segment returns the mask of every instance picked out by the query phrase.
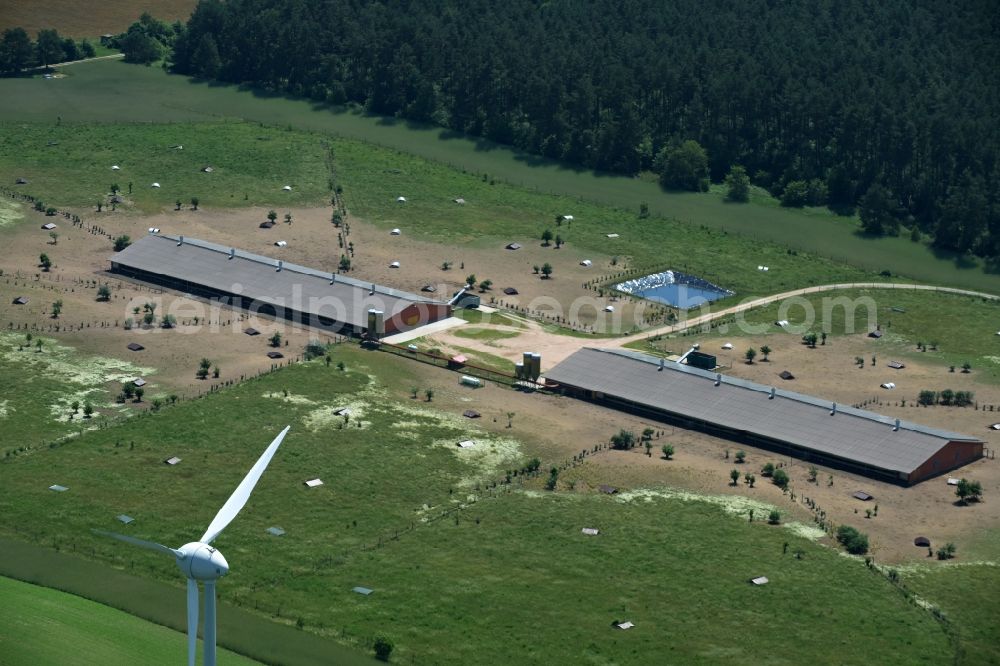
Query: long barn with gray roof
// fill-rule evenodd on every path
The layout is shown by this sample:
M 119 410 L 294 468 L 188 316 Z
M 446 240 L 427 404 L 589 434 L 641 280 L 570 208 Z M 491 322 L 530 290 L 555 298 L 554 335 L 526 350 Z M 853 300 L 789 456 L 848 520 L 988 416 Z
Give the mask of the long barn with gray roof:
M 976 460 L 983 455 L 984 441 L 974 437 L 927 427 L 813 397 L 758 384 L 624 350 L 586 348 L 576 352 L 545 374 L 546 383 L 571 395 L 740 442 L 835 467 L 902 484 L 916 483 Z
M 339 274 L 321 271 L 197 239 L 153 233 L 138 240 L 110 258 L 112 272 L 204 298 L 216 299 L 254 313 L 342 334 L 361 335 L 367 331 L 369 309 L 384 312 L 385 334 L 408 330 L 451 316 L 452 308 L 448 304 L 421 296 L 361 281 Z

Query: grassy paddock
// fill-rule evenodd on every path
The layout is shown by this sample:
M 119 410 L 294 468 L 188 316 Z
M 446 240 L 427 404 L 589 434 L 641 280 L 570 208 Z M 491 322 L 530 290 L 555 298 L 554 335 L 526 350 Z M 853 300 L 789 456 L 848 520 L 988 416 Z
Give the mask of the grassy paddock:
M 703 194 L 667 193 L 646 180 L 598 174 L 556 163 L 452 132 L 392 119 L 332 109 L 303 100 L 292 100 L 227 86 L 213 85 L 167 74 L 158 68 L 132 66 L 118 62 L 98 62 L 67 67 L 67 78 L 56 80 L 11 79 L 0 81 L 0 95 L 20 102 L 0 109 L 0 120 L 54 122 L 58 115 L 71 122 L 162 122 L 229 117 L 331 133 L 384 145 L 467 171 L 544 192 L 558 193 L 574 201 L 590 201 L 621 208 L 633 216 L 645 200 L 654 214 L 744 235 L 743 242 L 772 241 L 840 259 L 869 271 L 889 270 L 922 281 L 1000 292 L 1000 275 L 985 273 L 977 262 L 937 254 L 925 245 L 900 238 L 866 239 L 856 235 L 857 221 L 818 213 L 783 209 L 769 204 L 729 205 L 717 191 Z
M 76 664 L 177 663 L 183 659 L 187 649 L 186 635 L 146 621 L 122 611 L 77 596 L 0 576 L 0 595 L 5 600 L 0 606 L 0 661 L 13 664 L 56 665 L 71 661 Z M 218 655 L 219 665 L 248 665 L 260 663 L 220 648 Z
M 333 352 L 346 371 L 316 363 L 291 367 L 227 390 L 85 435 L 62 447 L 37 451 L 0 465 L 0 509 L 6 517 L 0 531 L 16 539 L 55 548 L 177 586 L 174 562 L 91 535 L 89 528 L 115 529 L 173 545 L 186 542 L 206 524 L 264 444 L 265 435 L 291 422 L 292 431 L 240 517 L 216 542 L 233 568 L 219 589 L 224 602 L 267 616 L 367 650 L 373 635 L 384 632 L 396 641 L 399 663 L 494 663 L 498 656 L 521 663 L 555 663 L 566 659 L 625 664 L 647 663 L 651 655 L 671 654 L 687 663 L 736 663 L 784 644 L 790 654 L 807 644 L 811 658 L 846 663 L 865 663 L 873 641 L 880 641 L 880 663 L 939 663 L 950 658 L 949 641 L 929 613 L 908 604 L 883 580 L 860 564 L 781 529 L 747 522 L 701 502 L 518 491 L 471 503 L 467 496 L 482 479 L 494 479 L 543 449 L 545 434 L 519 430 L 520 440 L 488 433 L 457 415 L 436 411 L 435 404 L 409 400 L 405 386 L 418 385 L 417 368 L 390 355 L 340 347 Z M 764 573 L 774 582 L 763 589 L 749 586 L 746 579 Z M 623 633 L 610 627 L 612 619 L 635 621 L 636 629 Z M 423 521 L 461 503 L 467 507 L 441 520 Z M 126 529 L 113 519 L 122 511 L 138 519 Z M 349 590 L 358 584 L 376 589 L 372 597 L 360 597 Z M 602 529 L 600 538 L 587 538 L 579 532 L 586 525 Z M 69 493 L 52 493 L 45 488 L 55 481 L 70 487 Z M 319 476 L 327 485 L 307 490 L 302 481 Z M 476 449 L 457 449 L 456 440 L 475 438 Z M 276 539 L 263 531 L 274 524 L 288 532 Z M 347 424 L 332 411 L 345 406 L 352 412 Z M 197 505 L 191 505 L 191 487 L 205 488 Z M 176 468 L 161 464 L 171 454 L 184 459 Z M 235 648 L 243 641 L 238 632 L 228 634 Z M 791 556 L 800 547 L 805 559 Z
M 59 207 L 95 208 L 98 200 L 106 203 L 112 183 L 120 185 L 127 203 L 119 207 L 150 213 L 172 208 L 179 199 L 187 209 L 193 196 L 199 198 L 201 206 L 227 207 L 271 205 L 298 206 L 323 203 L 329 200 L 329 176 L 323 141 L 309 134 L 237 122 L 211 122 L 205 123 L 89 125 L 8 123 L 0 126 L 0 173 L 30 181 L 20 189 Z M 214 169 L 210 174 L 202 171 L 206 165 Z M 294 188 L 289 192 L 281 190 L 286 184 Z M 161 188 L 150 187 L 156 181 Z

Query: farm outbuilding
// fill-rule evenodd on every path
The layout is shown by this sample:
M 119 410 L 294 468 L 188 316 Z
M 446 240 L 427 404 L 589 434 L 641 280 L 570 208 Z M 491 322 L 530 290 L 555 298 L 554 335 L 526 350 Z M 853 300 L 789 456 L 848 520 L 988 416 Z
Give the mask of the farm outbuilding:
M 831 402 L 827 400 L 759 384 L 676 363 L 662 363 L 659 358 L 628 350 L 582 348 L 546 373 L 547 384 L 567 394 L 632 413 L 809 461 L 897 483 L 913 484 L 982 458 L 984 443 L 980 438 L 931 428 Z
M 394 334 L 451 316 L 452 306 L 429 298 L 361 281 L 338 274 L 317 270 L 196 239 L 150 234 L 110 257 L 112 272 L 196 296 L 218 301 L 257 314 L 346 335 L 362 335 L 368 327 L 368 311 L 374 309 L 384 312 L 385 334 Z

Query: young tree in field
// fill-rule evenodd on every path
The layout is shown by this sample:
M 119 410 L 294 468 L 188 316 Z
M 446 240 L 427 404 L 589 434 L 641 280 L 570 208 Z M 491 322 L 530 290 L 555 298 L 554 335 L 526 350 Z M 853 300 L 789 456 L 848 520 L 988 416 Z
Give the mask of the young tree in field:
M 182 207 L 183 203 L 179 198 L 175 201 L 175 211 L 180 211 Z
M 738 450 L 735 455 L 735 462 L 739 464 L 743 464 L 746 459 L 746 452 L 743 450 Z
M 72 411 L 74 414 L 78 413 L 80 408 L 80 404 L 79 400 L 73 400 L 71 404 Z
M 110 288 L 107 284 L 103 284 L 98 287 L 97 294 L 97 300 L 104 302 L 109 301 L 111 297 L 111 292 Z
M 130 236 L 126 235 L 120 235 L 114 239 L 113 243 L 113 247 L 115 252 L 119 252 L 123 250 L 131 244 Z
M 673 446 L 669 444 L 664 444 L 662 447 L 663 458 L 666 460 L 671 460 L 673 456 L 675 451 Z
M 49 234 L 50 239 L 51 237 L 51 244 L 53 245 L 57 245 L 59 235 L 58 233 L 54 231 L 50 231 Z
M 850 526 L 842 525 L 837 529 L 836 537 L 838 542 L 842 544 L 849 553 L 857 555 L 862 555 L 868 552 L 869 547 L 869 543 L 867 535 Z
M 192 197 L 190 201 L 193 210 L 197 211 L 200 201 L 198 197 Z
M 54 302 L 51 309 L 52 311 L 52 318 L 57 318 L 60 316 L 63 306 L 63 301 L 60 299 Z
M 152 311 L 148 310 L 143 314 L 143 324 L 146 326 L 151 326 L 156 322 L 156 315 Z
M 221 371 L 218 365 L 215 365 L 213 369 L 213 378 L 219 378 L 221 373 Z
M 967 503 L 981 500 L 982 490 L 981 482 L 976 481 L 972 481 L 962 478 L 957 485 L 955 493 L 963 505 Z
M 143 399 L 145 389 L 142 387 L 136 387 L 134 392 L 135 398 L 135 403 L 141 403 Z
M 820 333 L 821 345 L 825 346 L 827 340 L 828 334 L 824 331 Z M 815 343 L 813 346 L 815 347 Z
M 267 215 L 267 219 L 271 222 L 274 223 L 277 218 L 278 214 L 274 210 L 270 210 Z
M 731 484 L 733 487 L 737 486 L 740 477 L 740 473 L 738 469 L 734 469 L 730 471 Z
M 921 390 L 918 396 L 918 404 L 925 406 L 930 406 L 936 404 L 937 400 L 937 392 L 930 390 Z
M 652 444 L 651 441 L 647 440 L 644 443 L 645 448 L 647 457 L 651 457 Z
M 127 399 L 132 399 L 135 394 L 136 388 L 131 382 L 127 382 L 122 385 L 122 389 L 121 394 Z
M 550 491 L 554 491 L 557 487 L 559 472 L 558 468 L 552 467 L 550 470 L 550 475 L 546 482 L 546 489 Z
M 949 542 L 944 546 L 937 550 L 937 560 L 946 560 L 954 558 L 957 549 L 954 543 Z
M 171 329 L 175 327 L 176 323 L 176 316 L 169 314 L 164 314 L 160 321 L 160 326 L 165 329 Z
M 293 217 L 291 213 L 287 212 L 284 217 L 284 220 L 286 224 L 290 225 L 293 221 Z
M 443 271 L 449 271 L 452 265 L 452 262 L 448 261 L 443 261 L 441 265 L 441 270 Z
M 544 279 L 549 279 L 553 272 L 553 267 L 548 263 L 544 263 L 541 268 L 541 273 Z
M 95 57 L 96 53 L 95 49 L 93 45 L 88 39 L 85 38 L 80 42 L 79 47 L 80 53 L 83 58 L 91 58 Z
M 199 379 L 203 380 L 207 378 L 209 371 L 211 367 L 211 361 L 206 358 L 201 358 L 199 369 L 196 375 Z
M 747 203 L 750 198 L 750 179 L 744 167 L 737 165 L 733 165 L 725 179 L 725 184 L 727 188 L 726 200 L 738 203 Z
M 642 433 L 642 440 L 647 441 L 651 440 L 656 431 L 650 427 L 645 427 Z
M 556 249 L 560 249 L 561 247 L 564 243 L 564 241 L 561 235 L 556 235 L 555 238 L 555 245 Z
M 466 277 L 466 285 L 470 290 L 474 288 L 477 282 L 477 278 L 476 278 L 475 274 L 471 274 Z
M 762 356 L 762 362 L 769 362 L 769 354 L 773 351 L 768 345 L 764 345 L 760 347 L 760 352 Z
M 553 238 L 553 233 L 550 229 L 545 229 L 541 235 L 541 240 L 543 241 L 542 246 L 549 246 Z
M 748 483 L 750 488 L 753 488 L 756 480 L 756 478 L 754 474 L 749 474 L 749 476 L 747 480 Z
M 419 392 L 419 387 L 413 386 L 410 389 L 411 399 L 416 399 Z
M 41 353 L 42 351 L 43 345 L 43 341 L 39 338 L 36 342 L 36 353 Z
M 268 340 L 270 345 L 273 347 L 279 347 L 282 341 L 282 337 L 280 332 L 274 332 Z
M 515 415 L 515 412 L 509 411 L 506 414 L 508 422 L 507 428 L 512 428 L 512 421 Z
M 47 272 L 51 269 L 52 261 L 46 253 L 41 253 L 39 257 L 39 264 L 42 268 L 43 271 Z
M 617 450 L 631 450 L 635 445 L 636 438 L 634 432 L 622 428 L 619 432 L 611 437 L 610 442 L 613 448 Z
M 787 473 L 782 469 L 779 468 L 774 470 L 772 474 L 772 480 L 774 484 L 783 489 L 786 489 L 790 480 Z
M 971 371 L 972 367 L 970 363 L 966 361 L 962 365 L 962 372 L 964 373 L 968 373 Z
M 384 662 L 388 662 L 394 649 L 394 644 L 390 639 L 383 635 L 379 635 L 375 639 L 373 646 L 376 658 L 377 659 Z
M 424 392 L 425 397 L 427 402 L 431 402 L 433 400 L 434 394 L 434 390 L 431 388 L 427 388 Z
M 539 274 L 540 270 L 539 266 L 538 265 L 534 265 L 533 268 L 533 273 L 535 274 Z
M 768 462 L 762 467 L 761 472 L 763 476 L 768 477 L 772 476 L 774 472 L 775 468 L 773 463 Z
M 753 364 L 755 358 L 757 353 L 755 349 L 751 347 L 746 350 L 745 355 L 746 360 L 747 364 Z
M 817 483 L 818 469 L 814 466 L 810 466 L 808 472 L 809 481 L 813 483 Z
M 90 419 L 94 412 L 94 408 L 91 403 L 87 402 L 84 406 L 84 417 Z
M 776 509 L 772 509 L 769 513 L 768 519 L 768 523 L 772 525 L 776 525 L 780 524 L 780 512 Z
M 481 292 L 485 292 L 491 289 L 493 284 L 491 279 L 487 279 L 479 282 L 479 287 Z
M 813 332 L 810 332 L 802 337 L 803 342 L 811 348 L 815 348 L 818 338 L 817 334 Z
M 346 255 L 342 255 L 339 262 L 339 270 L 345 272 L 349 272 L 351 268 L 351 261 Z

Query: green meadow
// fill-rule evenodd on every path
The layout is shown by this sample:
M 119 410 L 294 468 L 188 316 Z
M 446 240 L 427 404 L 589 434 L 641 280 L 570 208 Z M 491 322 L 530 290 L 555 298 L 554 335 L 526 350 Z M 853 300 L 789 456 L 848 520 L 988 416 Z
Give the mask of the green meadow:
M 106 203 L 113 184 L 120 185 L 123 207 L 151 213 L 174 206 L 179 199 L 186 209 L 195 196 L 201 205 L 215 208 L 278 204 L 296 206 L 319 204 L 328 201 L 330 190 L 325 146 L 314 135 L 239 122 L 95 125 L 7 123 L 0 127 L 0 172 L 30 181 L 19 188 L 56 207 L 95 208 L 98 201 Z
M 665 193 L 648 180 L 599 174 L 534 157 L 503 147 L 436 128 L 322 105 L 169 75 L 160 68 L 132 66 L 115 60 L 73 65 L 62 79 L 7 79 L 0 82 L 0 95 L 19 102 L 0 108 L 0 122 L 36 121 L 54 125 L 60 115 L 65 123 L 98 122 L 170 122 L 235 118 L 353 138 L 385 146 L 463 170 L 530 189 L 562 195 L 574 201 L 592 201 L 636 214 L 642 201 L 647 203 L 652 213 L 688 224 L 736 233 L 749 245 L 769 241 L 844 261 L 868 271 L 888 271 L 921 281 L 1000 292 L 1000 276 L 985 272 L 977 261 L 939 254 L 922 244 L 900 238 L 868 239 L 858 236 L 856 219 L 836 217 L 822 211 L 792 211 L 765 202 L 739 206 L 725 203 L 718 191 L 702 194 Z M 665 244 L 677 241 L 664 234 L 659 240 Z
M 180 663 L 188 649 L 185 635 L 118 610 L 77 596 L 0 576 L 0 596 L 5 601 L 0 606 L 0 661 L 11 664 L 29 664 L 44 666 L 72 663 L 81 665 Z M 247 666 L 259 663 L 221 648 L 217 655 L 219 665 Z
M 0 464 L 1 534 L 172 585 L 181 599 L 180 580 L 173 560 L 90 534 L 92 528 L 115 530 L 175 546 L 196 538 L 274 433 L 288 423 L 294 427 L 241 515 L 216 542 L 231 564 L 231 574 L 218 586 L 223 603 L 368 652 L 374 635 L 384 632 L 397 644 L 393 662 L 454 664 L 516 662 L 648 663 L 650 655 L 673 655 L 687 663 L 740 663 L 780 650 L 781 659 L 867 663 L 877 642 L 881 664 L 940 663 L 951 658 L 954 648 L 940 623 L 859 562 L 801 536 L 803 531 L 748 522 L 715 504 L 650 488 L 617 496 L 541 490 L 541 479 L 531 479 L 507 492 L 486 492 L 486 486 L 537 454 L 546 466 L 555 463 L 545 433 L 535 433 L 523 419 L 511 434 L 495 435 L 426 401 L 409 399 L 408 386 L 419 385 L 415 368 L 391 355 L 341 346 L 332 352 L 347 370 L 314 363 L 290 367 L 230 389 L 85 434 L 58 447 L 34 449 Z M 232 628 L 222 638 L 237 651 L 254 638 Z M 636 628 L 624 632 L 610 626 L 614 620 L 635 622 Z M 746 581 L 764 574 L 773 582 L 759 589 Z M 137 518 L 128 528 L 114 520 L 120 512 Z M 376 590 L 366 598 L 350 591 L 358 584 Z M 318 476 L 325 485 L 309 490 L 302 482 Z M 287 530 L 281 538 L 265 533 L 269 525 Z M 469 450 L 454 445 L 467 437 L 478 443 Z M 597 538 L 581 534 L 582 526 L 601 529 Z M 161 462 L 174 454 L 183 459 L 175 468 Z M 66 493 L 49 492 L 52 482 L 70 487 Z

